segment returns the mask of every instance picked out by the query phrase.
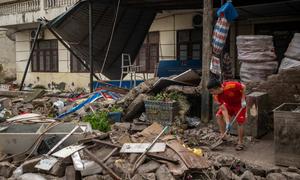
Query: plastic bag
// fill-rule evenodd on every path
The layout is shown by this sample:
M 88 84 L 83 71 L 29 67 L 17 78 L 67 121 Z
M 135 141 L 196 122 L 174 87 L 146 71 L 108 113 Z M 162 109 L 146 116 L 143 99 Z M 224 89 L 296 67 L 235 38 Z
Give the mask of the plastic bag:
M 238 14 L 235 8 L 232 4 L 231 2 L 226 2 L 222 7 L 218 9 L 217 13 L 218 17 L 222 16 L 223 14 L 225 18 L 230 22 L 231 22 L 237 18 L 238 16 Z
M 217 54 L 218 56 L 221 53 L 225 45 L 230 25 L 230 23 L 223 17 L 219 17 L 214 28 L 213 36 L 212 39 L 212 43 L 213 53 Z
M 210 71 L 215 74 L 220 75 L 221 75 L 221 71 L 220 58 L 213 56 L 212 57 L 210 65 Z

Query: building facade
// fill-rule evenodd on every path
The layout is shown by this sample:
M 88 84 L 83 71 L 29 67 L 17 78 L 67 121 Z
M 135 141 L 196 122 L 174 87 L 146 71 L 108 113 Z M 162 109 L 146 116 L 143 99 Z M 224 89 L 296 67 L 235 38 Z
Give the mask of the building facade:
M 202 33 L 198 27 L 197 31 L 193 25 L 193 17 L 200 14 L 197 10 L 186 10 L 182 11 L 166 11 L 158 15 L 154 21 L 134 63 L 139 66 L 137 79 L 146 79 L 154 76 L 158 62 L 167 60 L 172 61 L 179 59 L 183 60 L 196 59 L 200 61 L 201 51 L 201 39 Z M 7 2 L 0 5 L 0 26 L 8 29 L 15 38 L 15 50 L 11 48 L 11 52 L 15 51 L 16 75 L 18 84 L 21 81 L 30 52 L 31 46 L 37 25 L 36 20 L 40 17 L 46 17 L 49 21 L 65 11 L 77 1 L 75 0 L 30 0 L 21 2 Z M 24 84 L 42 85 L 49 87 L 61 83 L 66 83 L 66 87 L 72 89 L 78 87 L 88 87 L 89 79 L 89 74 L 83 66 L 72 55 L 48 30 L 44 29 L 38 39 L 37 45 L 33 55 L 32 62 Z M 193 41 L 194 37 L 199 37 L 196 43 Z M 125 77 L 127 80 L 129 77 Z

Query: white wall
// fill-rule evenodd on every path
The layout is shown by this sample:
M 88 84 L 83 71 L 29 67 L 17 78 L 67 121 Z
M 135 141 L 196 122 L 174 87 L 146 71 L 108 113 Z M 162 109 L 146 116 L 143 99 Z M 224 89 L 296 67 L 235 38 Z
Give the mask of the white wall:
M 15 54 L 15 42 L 7 38 L 6 34 L 6 30 L 2 29 L 0 29 L 0 63 L 3 68 L 3 72 L 0 72 L 1 79 L 7 79 L 5 78 L 13 79 L 16 77 L 16 73 Z
M 186 10 L 184 11 L 165 11 L 162 13 L 158 14 L 152 25 L 150 29 L 150 33 L 152 31 L 160 31 L 160 46 L 159 50 L 160 56 L 160 60 L 172 60 L 176 59 L 176 38 L 177 36 L 176 31 L 179 30 L 189 29 L 193 29 L 192 23 L 192 19 L 195 14 L 197 14 L 197 11 L 193 10 Z
M 194 11 L 168 11 L 158 15 L 151 27 L 149 31 L 160 31 L 160 49 L 159 47 L 160 60 L 172 60 L 176 59 L 176 31 L 186 29 L 192 29 L 192 16 L 197 13 Z M 53 82 L 57 84 L 64 82 L 67 84 L 67 88 L 84 87 L 88 88 L 89 78 L 89 73 L 70 73 L 70 54 L 68 50 L 59 42 L 58 50 L 59 66 L 59 72 L 57 73 L 29 72 L 27 75 L 25 83 L 28 84 L 30 83 L 43 85 L 47 87 L 49 83 Z M 17 81 L 20 83 L 26 65 L 30 50 L 30 31 L 22 31 L 16 33 L 16 57 L 17 77 Z M 44 39 L 55 39 L 51 33 L 47 29 L 44 33 Z M 149 74 L 145 74 L 146 78 L 151 78 L 155 75 L 151 73 Z M 143 79 L 143 74 L 137 74 L 137 79 Z M 124 78 L 126 79 L 130 79 L 129 75 Z

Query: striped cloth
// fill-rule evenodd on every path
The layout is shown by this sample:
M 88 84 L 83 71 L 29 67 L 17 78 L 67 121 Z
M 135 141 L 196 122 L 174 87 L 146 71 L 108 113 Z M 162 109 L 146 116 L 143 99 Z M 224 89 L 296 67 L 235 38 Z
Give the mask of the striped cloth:
M 212 41 L 213 53 L 217 55 L 220 55 L 223 49 L 226 42 L 227 35 L 229 30 L 230 24 L 226 19 L 225 17 L 219 17 L 214 28 L 213 37 Z

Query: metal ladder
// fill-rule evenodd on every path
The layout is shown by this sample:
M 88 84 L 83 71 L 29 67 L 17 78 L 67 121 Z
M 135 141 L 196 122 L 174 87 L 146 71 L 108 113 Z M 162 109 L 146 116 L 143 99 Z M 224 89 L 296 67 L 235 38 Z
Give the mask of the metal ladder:
M 136 85 L 136 67 L 133 65 L 132 64 L 130 54 L 122 53 L 122 60 L 121 71 L 121 75 L 119 87 L 122 87 L 123 77 L 124 77 L 128 74 L 130 74 L 130 86 L 133 87 L 137 86 Z M 132 85 L 133 82 L 133 86 Z

